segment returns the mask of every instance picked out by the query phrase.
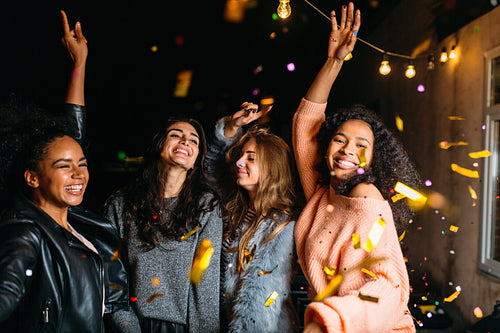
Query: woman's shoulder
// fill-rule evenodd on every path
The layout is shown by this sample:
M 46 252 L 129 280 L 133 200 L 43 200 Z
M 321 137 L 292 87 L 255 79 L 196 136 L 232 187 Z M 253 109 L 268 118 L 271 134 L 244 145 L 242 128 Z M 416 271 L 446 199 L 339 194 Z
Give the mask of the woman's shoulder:
M 383 201 L 385 200 L 382 195 L 380 191 L 374 184 L 368 183 L 360 183 L 353 188 L 349 194 L 349 197 L 354 198 L 368 198 L 377 199 Z

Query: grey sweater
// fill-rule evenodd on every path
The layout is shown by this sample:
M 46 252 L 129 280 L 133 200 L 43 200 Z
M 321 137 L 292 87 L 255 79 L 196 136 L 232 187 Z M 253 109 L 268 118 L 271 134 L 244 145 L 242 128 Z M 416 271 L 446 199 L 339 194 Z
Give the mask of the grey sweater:
M 133 222 L 128 233 L 128 252 L 130 264 L 130 294 L 132 302 L 131 311 L 120 311 L 113 314 L 112 319 L 121 332 L 140 332 L 139 319 L 145 317 L 186 325 L 189 332 L 218 332 L 220 328 L 219 318 L 220 286 L 220 260 L 222 236 L 222 222 L 219 209 L 201 215 L 199 230 L 183 241 L 164 240 L 160 245 L 149 251 L 144 251 L 137 233 L 137 227 Z M 190 283 L 188 276 L 198 244 L 205 238 L 210 239 L 214 250 L 209 266 L 204 273 L 202 281 L 197 286 Z M 123 198 L 115 197 L 106 207 L 105 215 L 108 219 L 116 224 L 122 237 L 127 233 L 121 217 L 123 205 Z

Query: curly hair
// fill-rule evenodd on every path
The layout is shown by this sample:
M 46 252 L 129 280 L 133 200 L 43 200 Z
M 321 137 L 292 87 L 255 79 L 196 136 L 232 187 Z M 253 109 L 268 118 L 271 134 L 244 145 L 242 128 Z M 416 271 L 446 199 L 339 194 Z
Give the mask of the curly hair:
M 116 193 L 124 197 L 123 219 L 129 226 L 133 221 L 138 225 L 139 235 L 145 243 L 146 248 L 151 249 L 160 244 L 162 238 L 173 240 L 177 239 L 199 224 L 199 218 L 204 212 L 213 210 L 217 205 L 219 198 L 215 189 L 207 177 L 203 168 L 203 164 L 207 149 L 206 138 L 201 124 L 196 120 L 183 115 L 169 117 L 155 134 L 145 154 L 143 163 L 134 180 Z M 167 135 L 167 129 L 172 125 L 179 122 L 191 123 L 199 135 L 199 152 L 193 168 L 189 170 L 180 193 L 173 209 L 165 200 L 164 193 L 167 176 L 163 167 L 161 155 Z M 203 200 L 211 193 L 210 200 Z
M 244 250 L 261 224 L 267 219 L 273 219 L 278 225 L 263 242 L 268 242 L 277 236 L 289 222 L 295 218 L 295 204 L 294 181 L 292 169 L 292 158 L 290 149 L 283 139 L 276 135 L 269 132 L 267 128 L 253 126 L 238 141 L 233 144 L 226 154 L 226 162 L 233 167 L 241 155 L 242 149 L 249 140 L 254 139 L 257 147 L 256 152 L 256 160 L 260 173 L 259 182 L 252 208 L 250 205 L 249 196 L 246 190 L 238 186 L 233 191 L 230 200 L 225 203 L 223 213 L 227 222 L 224 238 L 227 239 L 242 223 L 246 214 L 250 208 L 255 212 L 255 219 L 241 238 L 238 248 L 240 269 L 245 269 Z M 283 214 L 288 217 L 282 221 L 275 218 Z M 235 167 L 230 169 L 235 173 Z
M 353 105 L 352 107 L 342 109 L 326 118 L 317 135 L 319 156 L 325 156 L 331 140 L 338 127 L 343 123 L 349 120 L 361 120 L 370 125 L 375 139 L 372 162 L 365 170 L 364 174 L 354 176 L 346 180 L 339 180 L 338 183 L 332 184 L 337 194 L 346 195 L 357 185 L 364 182 L 374 184 L 379 190 L 384 198 L 389 201 L 394 217 L 396 227 L 399 232 L 405 229 L 416 213 L 402 200 L 394 202 L 390 199 L 394 194 L 394 187 L 398 181 L 414 188 L 421 188 L 422 182 L 419 173 L 400 142 L 387 128 L 375 113 L 363 105 Z M 330 185 L 331 177 L 330 172 L 324 159 L 319 159 L 315 167 L 319 173 L 318 184 L 326 186 Z

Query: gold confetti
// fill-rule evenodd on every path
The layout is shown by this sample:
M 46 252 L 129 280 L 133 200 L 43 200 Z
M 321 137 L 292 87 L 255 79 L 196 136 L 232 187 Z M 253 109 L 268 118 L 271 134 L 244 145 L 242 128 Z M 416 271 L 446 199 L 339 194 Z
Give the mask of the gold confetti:
M 164 293 L 155 293 L 149 297 L 146 301 L 146 303 L 150 303 L 152 301 L 156 298 L 159 297 L 164 296 Z
M 428 199 L 427 198 L 418 192 L 404 184 L 400 182 L 397 182 L 395 187 L 394 190 L 398 192 L 415 201 L 420 201 L 424 202 Z
M 469 144 L 466 142 L 461 141 L 459 142 L 454 142 L 442 141 L 439 143 L 439 147 L 443 149 L 448 149 L 453 146 L 465 146 Z
M 444 300 L 444 302 L 451 302 L 455 300 L 460 293 L 460 291 L 455 291 L 453 294 L 448 297 L 447 296 Z
M 272 292 L 272 293 L 266 301 L 265 304 L 266 307 L 268 307 L 274 302 L 278 295 L 279 294 L 275 291 Z
M 195 233 L 199 228 L 199 226 L 196 226 L 196 227 L 192 229 L 192 230 L 185 234 L 186 235 L 181 236 L 180 241 L 183 241 Z
M 398 240 L 400 243 L 405 236 L 406 232 L 406 231 L 407 230 L 403 231 L 403 233 L 399 236 Z
M 451 164 L 451 169 L 456 172 L 464 176 L 472 178 L 479 178 L 479 175 L 477 171 L 471 170 L 464 168 L 463 168 L 456 164 Z
M 486 150 L 481 150 L 483 151 L 473 152 L 472 152 L 468 154 L 470 158 L 477 159 L 479 158 L 491 156 L 493 154 L 490 151 Z
M 396 126 L 399 131 L 402 132 L 403 132 L 404 126 L 403 120 L 399 117 L 400 116 L 396 114 L 395 121 Z
M 475 316 L 478 318 L 482 318 L 483 316 L 482 310 L 478 307 L 475 307 L 473 311 Z
M 252 260 L 256 250 L 256 246 L 255 243 L 251 251 L 249 251 L 247 247 L 245 247 L 244 252 L 244 256 L 247 263 L 251 261 Z
M 360 235 L 355 233 L 353 233 L 352 236 L 352 238 L 354 249 L 359 249 L 361 247 L 360 240 Z
M 160 279 L 157 277 L 153 277 L 151 280 L 151 284 L 154 286 L 159 286 L 160 284 Z
M 272 98 L 264 98 L 260 100 L 260 104 L 264 106 L 265 105 L 270 105 L 274 104 L 274 98 L 270 97 Z
M 343 280 L 343 275 L 339 274 L 340 275 L 336 275 L 333 279 L 332 278 L 324 290 L 316 295 L 313 300 L 319 302 L 323 301 L 326 297 L 330 296 L 335 293 L 338 289 Z
M 420 309 L 421 313 L 425 315 L 427 312 L 431 311 L 435 311 L 436 309 L 436 305 L 418 305 L 419 309 Z
M 120 285 L 110 283 L 106 283 L 106 287 L 107 286 L 113 289 L 121 290 L 125 290 L 125 287 L 124 287 Z
M 452 225 L 451 224 L 449 230 L 453 232 L 457 232 L 459 228 L 459 227 Z
M 395 202 L 406 197 L 404 194 L 398 193 L 394 195 L 391 198 L 393 202 Z
M 327 279 L 331 279 L 335 273 L 336 269 L 336 267 L 330 266 L 324 266 L 323 271 L 324 269 L 325 274 L 327 275 Z
M 477 199 L 477 195 L 474 189 L 469 185 L 468 184 L 469 193 L 470 191 L 471 198 L 476 200 Z
M 376 221 L 375 221 L 370 232 L 368 236 L 368 240 L 363 245 L 363 249 L 368 252 L 370 252 L 375 248 L 377 244 L 380 239 L 383 232 L 386 224 L 384 220 L 380 218 Z
M 378 279 L 378 276 L 374 273 L 368 270 L 369 269 L 361 268 L 361 271 L 377 279 Z
M 366 165 L 365 148 L 363 148 L 362 150 L 361 148 L 360 154 L 360 158 L 359 156 L 360 162 L 359 166 L 362 168 Z
M 111 260 L 118 260 L 120 258 L 119 251 L 117 250 L 115 250 L 112 257 L 111 256 Z
M 358 296 L 360 299 L 372 302 L 378 303 L 378 298 L 370 296 L 364 295 L 360 293 L 359 292 Z
M 203 274 L 209 265 L 213 252 L 214 252 L 211 241 L 208 239 L 203 239 L 198 247 L 189 275 L 190 281 L 195 284 L 197 284 L 201 281 Z
M 271 274 L 278 266 L 277 264 L 272 270 L 268 271 L 266 271 L 260 270 L 259 273 L 261 275 Z
M 456 116 L 448 116 L 448 119 L 451 120 L 464 120 L 467 118 Z

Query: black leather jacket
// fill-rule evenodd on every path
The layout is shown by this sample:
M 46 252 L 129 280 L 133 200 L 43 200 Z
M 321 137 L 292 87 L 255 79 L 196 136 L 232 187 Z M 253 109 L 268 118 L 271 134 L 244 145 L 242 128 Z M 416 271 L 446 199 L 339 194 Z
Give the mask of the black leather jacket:
M 80 207 L 72 207 L 68 214 L 68 223 L 95 246 L 100 255 L 89 249 L 73 235 L 60 226 L 45 213 L 24 197 L 20 196 L 15 201 L 13 209 L 5 215 L 0 226 L 0 332 L 87 332 L 98 333 L 104 331 L 102 316 L 103 291 L 106 295 L 106 312 L 128 308 L 128 295 L 126 269 L 126 258 L 116 256 L 115 251 L 120 248 L 120 242 L 115 227 L 104 219 Z

